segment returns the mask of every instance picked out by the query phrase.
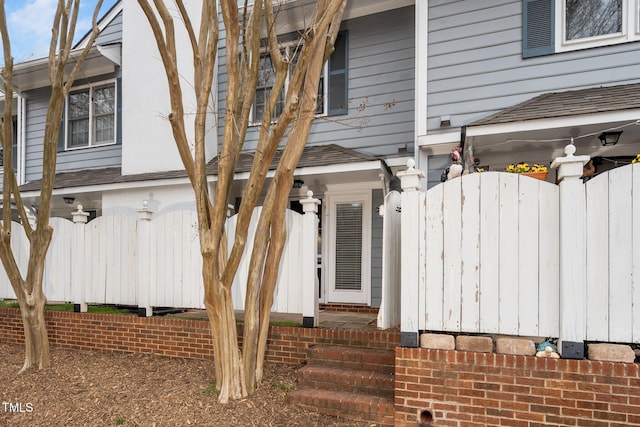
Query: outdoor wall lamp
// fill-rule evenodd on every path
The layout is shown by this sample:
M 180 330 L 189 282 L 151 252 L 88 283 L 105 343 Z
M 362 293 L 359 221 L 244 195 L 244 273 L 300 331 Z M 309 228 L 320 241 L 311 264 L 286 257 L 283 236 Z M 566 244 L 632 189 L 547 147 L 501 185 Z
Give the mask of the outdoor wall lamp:
M 613 146 L 617 144 L 622 133 L 622 131 L 606 131 L 601 133 L 598 137 L 598 138 L 603 146 Z
M 74 203 L 75 199 L 75 197 L 71 196 L 64 196 L 63 199 L 64 203 L 68 205 L 70 205 Z
M 304 181 L 299 179 L 295 179 L 293 183 L 293 188 L 299 189 L 300 188 L 301 188 L 304 183 Z

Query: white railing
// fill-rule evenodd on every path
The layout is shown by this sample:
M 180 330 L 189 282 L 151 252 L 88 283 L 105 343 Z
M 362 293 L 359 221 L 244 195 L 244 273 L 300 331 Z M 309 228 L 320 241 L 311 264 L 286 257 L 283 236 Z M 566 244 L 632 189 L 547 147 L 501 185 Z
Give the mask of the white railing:
M 86 304 L 114 304 L 138 306 L 142 314 L 151 315 L 153 307 L 203 308 L 202 262 L 199 245 L 196 211 L 169 211 L 153 214 L 144 202 L 136 217 L 123 214 L 108 214 L 87 223 L 88 214 L 80 207 L 73 214 L 73 222 L 59 218 L 51 218 L 50 223 L 54 229 L 53 239 L 46 260 L 44 290 L 49 301 L 73 302 L 86 311 Z M 308 325 L 317 324 L 318 301 L 315 290 L 318 221 L 317 214 L 318 200 L 310 193 L 306 199 L 301 200 L 305 213 L 301 215 L 287 210 L 287 240 L 281 262 L 272 311 L 284 313 L 302 313 Z M 235 308 L 243 311 L 246 280 L 250 255 L 244 254 L 232 290 Z M 12 245 L 24 274 L 28 257 L 28 244 L 21 225 L 13 223 L 12 228 Z M 0 272 L 0 298 L 16 298 L 3 268 Z M 236 219 L 235 215 L 226 222 L 230 248 L 233 241 Z M 250 234 L 251 238 L 261 209 L 257 208 L 252 217 Z
M 555 337 L 580 353 L 585 340 L 640 343 L 640 256 L 640 164 L 624 166 L 602 174 L 584 184 L 580 178 L 588 156 L 574 156 L 575 147 L 571 145 L 565 149 L 567 156 L 556 159 L 553 166 L 558 169 L 558 185 L 519 175 L 489 172 L 468 175 L 441 184 L 425 192 L 418 191 L 421 172 L 410 165 L 407 171 L 399 173 L 403 189 L 401 223 L 402 248 L 397 254 L 385 252 L 385 257 L 401 264 L 401 328 L 403 346 L 417 346 L 419 330 Z

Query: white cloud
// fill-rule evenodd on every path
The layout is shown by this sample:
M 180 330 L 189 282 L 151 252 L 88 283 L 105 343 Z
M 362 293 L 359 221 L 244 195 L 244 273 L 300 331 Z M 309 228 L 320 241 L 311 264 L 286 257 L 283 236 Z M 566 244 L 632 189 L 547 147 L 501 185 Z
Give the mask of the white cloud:
M 47 56 L 51 39 L 53 20 L 58 0 L 8 0 L 5 6 L 7 10 L 7 19 L 10 32 L 13 56 L 16 62 Z M 97 1 L 93 0 L 85 0 L 81 2 L 81 7 L 76 28 L 75 41 L 86 34 L 91 25 L 91 17 Z M 101 11 L 101 15 L 105 13 L 114 1 L 105 0 Z
M 51 38 L 51 31 L 53 19 L 57 4 L 57 0 L 31 0 L 23 2 L 9 2 L 8 9 L 13 5 L 13 10 L 8 11 L 8 15 L 7 19 L 10 32 L 12 47 L 12 53 L 16 61 L 46 56 Z M 16 3 L 20 3 L 20 7 L 16 8 Z

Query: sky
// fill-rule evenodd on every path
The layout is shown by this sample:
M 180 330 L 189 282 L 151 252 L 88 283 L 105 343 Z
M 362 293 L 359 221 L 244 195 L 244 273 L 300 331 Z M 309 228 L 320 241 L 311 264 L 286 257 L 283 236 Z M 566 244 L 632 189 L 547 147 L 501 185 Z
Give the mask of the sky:
M 47 56 L 50 42 L 53 19 L 58 0 L 5 0 L 5 8 L 7 16 L 7 24 L 9 28 L 12 54 L 15 63 Z M 97 0 L 80 0 L 81 7 L 74 40 L 75 43 L 90 30 L 92 16 Z M 104 0 L 99 16 L 103 16 L 117 0 Z

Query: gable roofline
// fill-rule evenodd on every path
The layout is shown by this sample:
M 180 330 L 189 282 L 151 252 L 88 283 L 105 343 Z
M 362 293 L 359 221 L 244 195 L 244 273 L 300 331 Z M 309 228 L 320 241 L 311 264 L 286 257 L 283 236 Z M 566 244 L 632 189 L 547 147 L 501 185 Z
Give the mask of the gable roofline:
M 16 91 L 20 92 L 50 85 L 49 77 L 48 56 L 14 64 L 13 85 Z M 93 46 L 84 61 L 82 68 L 82 75 L 87 77 L 113 73 L 120 60 L 120 44 L 105 46 Z M 67 70 L 68 72 L 75 62 L 75 58 L 79 57 L 83 49 L 75 49 L 70 52 L 70 59 Z
M 119 0 L 111 6 L 111 8 L 106 12 L 98 20 L 97 24 L 100 32 L 102 32 L 115 18 L 123 9 L 123 1 Z M 85 47 L 88 41 L 91 30 L 90 28 L 76 44 L 72 49 L 80 49 Z

